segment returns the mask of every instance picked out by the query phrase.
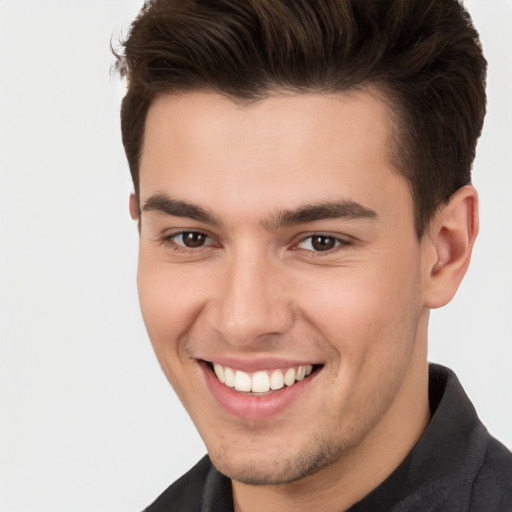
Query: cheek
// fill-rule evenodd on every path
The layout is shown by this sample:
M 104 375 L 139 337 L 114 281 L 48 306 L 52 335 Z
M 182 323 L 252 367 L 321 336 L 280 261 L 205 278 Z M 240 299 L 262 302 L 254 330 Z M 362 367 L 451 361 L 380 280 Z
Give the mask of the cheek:
M 191 276 L 176 267 L 172 267 L 164 263 L 140 258 L 137 278 L 140 306 L 147 331 L 157 359 L 164 374 L 187 410 L 191 407 L 190 396 L 201 396 L 201 390 L 197 388 L 199 379 L 190 379 L 190 371 L 197 371 L 192 360 L 187 355 L 187 335 L 201 310 L 201 297 L 191 284 Z
M 420 279 L 417 262 L 411 257 L 405 261 L 390 260 L 375 264 L 333 269 L 323 275 L 317 275 L 312 279 L 303 281 L 302 291 L 297 292 L 303 317 L 318 330 L 340 353 L 344 359 L 361 359 L 369 357 L 388 357 L 391 349 L 397 349 L 402 344 L 414 341 L 413 331 L 421 308 Z M 368 356 L 365 352 L 371 352 L 375 356 Z M 403 268 L 410 268 L 409 272 L 404 272 Z
M 194 279 L 184 271 L 165 263 L 148 257 L 141 251 L 137 276 L 137 283 L 141 310 L 148 334 L 158 359 L 166 374 L 169 372 L 165 368 L 173 365 L 181 356 L 182 345 L 179 341 L 184 339 L 190 326 L 200 310 L 200 298 L 193 286 Z

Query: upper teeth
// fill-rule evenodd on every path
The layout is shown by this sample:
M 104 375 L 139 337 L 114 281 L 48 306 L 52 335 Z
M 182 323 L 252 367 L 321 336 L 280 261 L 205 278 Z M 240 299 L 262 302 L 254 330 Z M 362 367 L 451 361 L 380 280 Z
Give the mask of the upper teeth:
M 292 367 L 283 370 L 279 369 L 264 371 L 260 371 L 250 374 L 244 371 L 234 369 L 215 363 L 213 365 L 214 371 L 218 379 L 227 386 L 241 392 L 246 392 L 263 393 L 283 388 L 285 386 L 291 386 L 296 382 L 300 381 L 312 372 L 314 366 L 310 365 L 300 366 L 296 368 Z

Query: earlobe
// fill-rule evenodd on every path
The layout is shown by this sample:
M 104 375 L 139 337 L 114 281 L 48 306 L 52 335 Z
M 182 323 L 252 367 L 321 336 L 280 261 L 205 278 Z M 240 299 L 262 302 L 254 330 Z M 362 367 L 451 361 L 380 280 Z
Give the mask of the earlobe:
M 137 197 L 133 192 L 131 195 L 130 193 L 129 204 L 129 209 L 130 215 L 133 220 L 139 220 L 140 214 L 139 206 Z
M 477 193 L 473 186 L 467 185 L 458 190 L 453 196 L 448 204 L 441 207 L 433 219 L 423 242 L 427 247 L 425 254 L 423 303 L 425 307 L 433 309 L 446 305 L 454 296 L 468 268 L 472 251 L 479 227 L 478 214 L 478 198 Z

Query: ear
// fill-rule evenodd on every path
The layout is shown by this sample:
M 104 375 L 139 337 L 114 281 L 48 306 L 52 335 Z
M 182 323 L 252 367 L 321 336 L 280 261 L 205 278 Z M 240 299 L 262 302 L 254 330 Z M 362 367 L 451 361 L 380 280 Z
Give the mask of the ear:
M 427 233 L 422 241 L 424 245 L 424 278 L 423 301 L 424 306 L 431 309 L 444 306 L 453 298 L 468 268 L 475 240 L 479 230 L 478 205 L 478 195 L 473 186 L 467 185 L 458 190 L 452 197 L 448 204 L 441 207 L 431 222 Z
M 133 220 L 139 220 L 140 214 L 138 200 L 137 196 L 133 193 L 131 195 L 130 193 L 129 204 L 129 209 L 130 215 Z

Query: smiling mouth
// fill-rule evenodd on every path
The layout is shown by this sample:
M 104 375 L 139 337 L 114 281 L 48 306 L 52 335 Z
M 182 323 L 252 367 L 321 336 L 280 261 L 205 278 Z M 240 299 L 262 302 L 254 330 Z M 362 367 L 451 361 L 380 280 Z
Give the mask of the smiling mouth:
M 261 395 L 267 394 L 284 388 L 288 388 L 309 377 L 319 369 L 322 365 L 306 365 L 281 369 L 263 370 L 250 373 L 219 364 L 210 362 L 209 366 L 219 381 L 226 386 L 233 389 L 238 392 L 246 394 Z

